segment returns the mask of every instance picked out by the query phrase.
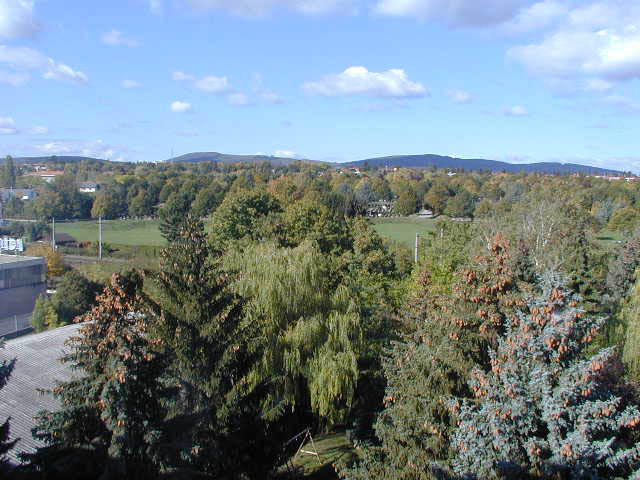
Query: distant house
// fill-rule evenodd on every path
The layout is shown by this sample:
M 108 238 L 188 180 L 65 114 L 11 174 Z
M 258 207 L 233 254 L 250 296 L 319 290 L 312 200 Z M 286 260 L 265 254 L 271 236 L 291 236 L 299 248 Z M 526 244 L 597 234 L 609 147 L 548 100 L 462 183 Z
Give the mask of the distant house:
M 54 181 L 57 176 L 61 176 L 65 174 L 64 173 L 63 171 L 43 170 L 39 170 L 39 171 L 32 173 L 28 175 L 40 177 L 48 183 L 50 183 Z
M 383 200 L 379 200 L 381 201 L 372 202 L 367 205 L 366 216 L 371 217 L 383 217 L 392 216 L 393 212 L 394 203 L 389 201 Z
M 100 188 L 100 184 L 95 182 L 80 182 L 78 185 L 78 189 L 80 192 L 89 193 L 96 193 Z
M 0 201 L 5 203 L 14 198 L 17 198 L 24 201 L 29 201 L 33 200 L 38 197 L 38 192 L 33 189 L 20 189 L 4 188 L 0 188 Z
M 434 218 L 435 216 L 433 210 L 423 209 L 419 211 L 417 215 L 420 218 Z

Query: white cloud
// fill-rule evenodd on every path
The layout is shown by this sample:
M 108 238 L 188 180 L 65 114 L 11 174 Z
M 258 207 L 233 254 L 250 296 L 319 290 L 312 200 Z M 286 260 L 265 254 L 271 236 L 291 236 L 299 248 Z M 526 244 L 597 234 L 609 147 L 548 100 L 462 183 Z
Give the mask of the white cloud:
M 447 96 L 455 103 L 468 103 L 472 101 L 472 97 L 470 93 L 464 90 L 456 89 L 450 89 L 446 91 Z
M 32 135 L 36 135 L 47 134 L 49 131 L 48 127 L 44 126 L 33 126 L 27 130 L 27 134 L 28 133 Z
M 11 38 L 15 38 L 29 36 L 33 34 L 39 29 L 39 25 L 34 17 L 33 10 L 34 2 L 31 0 L 0 0 L 0 37 Z
M 625 113 L 640 113 L 640 103 L 632 100 L 627 97 L 620 95 L 610 95 L 604 98 L 605 103 L 614 106 L 622 112 Z
M 134 80 L 126 79 L 121 82 L 121 87 L 127 89 L 129 89 L 138 88 L 142 86 L 142 84 Z
M 227 92 L 230 88 L 230 85 L 228 81 L 227 77 L 218 77 L 211 75 L 195 81 L 194 86 L 199 89 L 206 92 L 210 93 L 214 93 L 218 94 Z
M 45 67 L 47 62 L 47 57 L 32 48 L 26 47 L 17 47 L 4 45 L 0 45 L 0 62 L 8 65 L 14 68 L 23 69 L 36 69 Z
M 275 157 L 288 158 L 298 158 L 298 156 L 294 151 L 286 149 L 275 150 L 274 155 Z
M 174 101 L 171 105 L 171 111 L 175 113 L 184 113 L 192 110 L 192 104 L 187 102 L 179 101 Z
M 608 91 L 615 83 L 640 78 L 640 3 L 623 0 L 611 0 L 594 2 L 570 9 L 549 33 L 536 42 L 516 46 L 508 50 L 508 56 L 520 63 L 531 72 L 545 77 L 553 82 L 570 82 L 583 85 L 582 89 L 589 91 Z
M 422 97 L 429 94 L 429 90 L 419 83 L 410 81 L 403 69 L 393 69 L 383 72 L 371 72 L 361 66 L 348 67 L 343 73 L 328 75 L 318 81 L 308 82 L 303 85 L 303 89 L 312 94 L 327 96 L 354 95 L 362 95 L 378 97 L 400 98 L 405 97 Z
M 245 106 L 250 104 L 251 103 L 249 98 L 246 94 L 238 92 L 237 93 L 233 93 L 228 95 L 227 97 L 227 101 L 232 105 L 237 106 Z
M 175 71 L 172 75 L 172 79 L 175 81 L 190 81 L 195 80 L 195 77 L 191 75 L 186 74 L 183 72 L 179 71 Z
M 9 135 L 18 133 L 18 130 L 15 126 L 15 120 L 11 117 L 0 117 L 0 134 L 5 135 Z
M 584 84 L 584 90 L 594 92 L 603 92 L 611 90 L 615 86 L 611 82 L 597 78 L 587 79 Z
M 17 87 L 21 86 L 27 83 L 30 79 L 30 75 L 26 73 L 15 73 L 4 71 L 0 71 L 0 83 L 8 84 Z
M 569 10 L 567 5 L 556 0 L 544 0 L 523 9 L 511 20 L 506 23 L 504 27 L 508 31 L 515 33 L 524 33 L 546 28 L 564 17 L 568 14 Z
M 396 0 L 378 0 L 373 8 L 374 12 L 383 15 L 403 17 L 413 17 L 423 20 L 443 20 L 453 25 L 472 26 L 483 26 L 500 24 L 514 17 L 523 6 L 533 3 L 529 0 Z
M 116 29 L 114 29 L 102 35 L 102 40 L 103 44 L 110 46 L 120 46 L 135 47 L 140 46 L 140 42 L 136 40 L 129 38 L 125 37 L 122 32 Z
M 284 99 L 281 96 L 274 92 L 268 91 L 264 91 L 259 94 L 259 95 L 262 102 L 270 104 L 279 104 L 284 103 Z
M 77 71 L 65 64 L 57 63 L 52 59 L 48 59 L 48 70 L 42 75 L 46 79 L 64 81 L 68 81 L 74 83 L 80 83 L 84 84 L 88 83 L 88 78 L 86 74 L 80 71 Z
M 240 0 L 185 0 L 185 2 L 195 9 L 200 10 L 219 9 L 226 10 L 234 14 L 249 17 L 258 17 L 266 15 L 279 8 L 290 10 L 300 13 L 310 15 L 314 15 L 332 13 L 344 13 L 351 14 L 357 12 L 357 0 Z
M 509 116 L 520 117 L 529 115 L 529 113 L 526 107 L 519 105 L 515 105 L 517 106 L 513 106 L 504 108 L 504 111 L 505 115 Z
M 88 79 L 87 75 L 81 71 L 77 71 L 65 64 L 56 61 L 29 47 L 16 47 L 4 45 L 0 45 L 0 63 L 3 63 L 17 70 L 16 72 L 12 72 L 5 75 L 6 79 L 11 80 L 15 83 L 25 82 L 29 79 L 26 71 L 31 70 L 39 70 L 43 72 L 43 78 L 48 79 L 66 81 L 70 81 L 74 83 L 87 83 Z
M 105 144 L 102 140 L 95 140 L 91 141 L 81 140 L 57 140 L 43 144 L 35 145 L 35 151 L 48 155 L 61 155 L 59 154 L 86 156 L 91 157 L 116 161 L 121 161 L 125 160 L 124 153 L 128 150 L 123 147 L 118 147 Z

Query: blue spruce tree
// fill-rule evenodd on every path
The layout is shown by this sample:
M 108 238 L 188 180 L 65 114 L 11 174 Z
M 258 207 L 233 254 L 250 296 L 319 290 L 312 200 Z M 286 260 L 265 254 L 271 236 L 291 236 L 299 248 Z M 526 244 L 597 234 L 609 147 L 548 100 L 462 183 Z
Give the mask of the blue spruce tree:
M 563 287 L 563 281 L 555 275 L 548 275 L 542 282 L 542 295 L 530 302 L 529 311 L 506 319 L 504 331 L 499 334 L 496 348 L 490 351 L 491 367 L 488 372 L 478 369 L 474 370 L 470 384 L 476 400 L 451 400 L 449 406 L 460 422 L 451 440 L 458 453 L 451 464 L 457 474 L 477 478 L 548 478 L 591 479 L 627 477 L 640 478 L 640 447 L 629 441 L 629 437 L 640 425 L 640 413 L 637 407 L 628 403 L 618 380 L 620 362 L 613 348 L 604 349 L 590 358 L 585 357 L 585 350 L 597 333 L 604 320 L 587 317 L 577 306 L 577 299 Z

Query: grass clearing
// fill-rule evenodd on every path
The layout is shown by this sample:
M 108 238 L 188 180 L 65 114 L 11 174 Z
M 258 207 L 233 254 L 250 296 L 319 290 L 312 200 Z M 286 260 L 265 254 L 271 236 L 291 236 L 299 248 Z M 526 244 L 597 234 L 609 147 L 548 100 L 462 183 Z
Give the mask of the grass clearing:
M 335 480 L 339 478 L 332 465 L 338 462 L 346 464 L 355 459 L 357 455 L 352 444 L 348 440 L 344 431 L 341 431 L 322 435 L 314 436 L 313 441 L 319 455 L 319 460 L 317 456 L 300 453 L 292 460 L 293 467 L 301 476 L 297 478 L 303 478 L 309 480 Z M 304 445 L 303 450 L 314 451 L 310 441 Z
M 392 217 L 390 218 L 380 218 L 372 219 L 372 223 L 374 224 L 374 228 L 382 237 L 390 239 L 403 244 L 412 250 L 414 247 L 416 234 L 426 235 L 435 229 L 435 219 L 423 219 L 415 217 Z
M 103 223 L 103 242 L 115 244 L 135 246 L 161 246 L 165 245 L 165 240 L 161 235 L 159 229 L 159 220 L 105 220 Z M 81 242 L 98 242 L 98 220 L 91 220 L 89 221 L 66 222 L 56 224 L 56 231 L 69 234 Z

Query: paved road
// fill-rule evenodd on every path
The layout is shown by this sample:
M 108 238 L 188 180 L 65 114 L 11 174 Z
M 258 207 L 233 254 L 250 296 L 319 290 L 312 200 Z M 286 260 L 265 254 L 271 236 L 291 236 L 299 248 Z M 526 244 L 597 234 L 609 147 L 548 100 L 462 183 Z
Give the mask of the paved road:
M 24 315 L 20 315 L 3 319 L 0 319 L 0 337 L 17 333 L 16 332 L 16 325 L 17 327 L 17 331 L 22 331 L 27 330 L 31 328 L 31 314 L 26 314 Z

